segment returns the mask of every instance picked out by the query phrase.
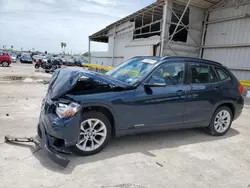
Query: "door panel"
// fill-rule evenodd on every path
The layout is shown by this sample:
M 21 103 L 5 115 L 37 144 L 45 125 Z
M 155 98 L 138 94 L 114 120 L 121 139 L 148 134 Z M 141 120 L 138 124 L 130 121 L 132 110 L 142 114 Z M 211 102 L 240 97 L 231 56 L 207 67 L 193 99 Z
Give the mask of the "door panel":
M 187 107 L 184 113 L 183 118 L 183 122 L 186 123 L 201 123 L 201 127 L 203 125 L 202 122 L 206 123 L 210 121 L 211 115 L 211 110 L 215 104 L 216 104 L 219 99 L 220 92 L 220 88 L 218 84 L 214 83 L 215 84 L 211 83 L 212 84 L 191 84 L 191 90 L 187 97 L 185 105 Z
M 145 88 L 144 86 L 140 86 L 136 91 L 135 94 L 134 109 L 136 113 L 142 114 L 137 117 L 136 123 L 144 127 L 158 126 L 162 126 L 164 125 L 168 126 L 176 124 L 182 124 L 182 117 L 184 110 L 184 102 L 187 96 L 186 93 L 191 90 L 191 87 L 187 85 L 181 85 L 177 86 L 173 85 L 174 86 L 159 87 Z

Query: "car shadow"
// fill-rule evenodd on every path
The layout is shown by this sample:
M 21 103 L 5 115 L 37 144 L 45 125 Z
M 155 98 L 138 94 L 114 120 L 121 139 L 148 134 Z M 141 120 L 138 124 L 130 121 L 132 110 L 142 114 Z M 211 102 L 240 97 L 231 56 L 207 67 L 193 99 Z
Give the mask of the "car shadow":
M 213 141 L 225 139 L 238 135 L 240 133 L 235 129 L 231 128 L 226 135 L 217 137 L 206 134 L 203 129 L 190 129 L 171 131 L 158 132 L 143 134 L 128 136 L 117 138 L 112 139 L 108 145 L 99 153 L 95 155 L 84 157 L 80 157 L 73 154 L 69 156 L 70 162 L 67 168 L 63 168 L 49 159 L 45 151 L 34 147 L 30 145 L 26 145 L 23 147 L 29 147 L 34 156 L 38 159 L 41 164 L 42 165 L 49 170 L 65 174 L 69 174 L 73 171 L 76 166 L 95 162 L 120 156 L 127 154 L 137 153 L 141 153 L 147 156 L 156 157 L 156 155 L 150 151 L 171 148 L 193 144 Z

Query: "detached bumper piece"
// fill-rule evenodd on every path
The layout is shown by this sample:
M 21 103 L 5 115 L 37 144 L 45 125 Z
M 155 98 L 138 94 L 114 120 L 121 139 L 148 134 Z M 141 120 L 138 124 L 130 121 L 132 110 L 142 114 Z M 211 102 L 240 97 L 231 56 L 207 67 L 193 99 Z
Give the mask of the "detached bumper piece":
M 52 142 L 51 141 L 43 128 L 42 129 L 40 125 L 40 129 L 42 133 L 42 141 L 40 141 L 37 139 L 33 137 L 15 137 L 8 135 L 5 136 L 5 142 L 17 143 L 24 142 L 32 142 L 36 144 L 36 146 L 37 146 L 43 149 L 48 153 L 48 157 L 54 162 L 59 165 L 65 168 L 67 167 L 70 161 L 69 159 L 68 159 L 61 155 L 64 154 L 71 154 L 71 153 L 66 151 L 59 148 L 53 147 L 50 142 Z
M 8 135 L 6 135 L 5 138 L 5 142 L 13 142 L 11 143 L 19 142 L 17 143 L 22 142 L 31 142 L 35 143 L 38 147 L 41 147 L 41 142 L 35 138 L 33 137 L 15 137 Z

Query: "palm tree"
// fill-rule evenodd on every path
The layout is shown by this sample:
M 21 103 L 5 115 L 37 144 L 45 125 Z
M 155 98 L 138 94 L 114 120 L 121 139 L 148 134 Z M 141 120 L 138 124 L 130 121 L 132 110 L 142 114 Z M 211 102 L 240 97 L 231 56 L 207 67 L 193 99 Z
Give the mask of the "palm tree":
M 11 49 L 13 50 L 13 45 L 11 45 Z
M 64 43 L 64 51 L 65 53 L 65 49 L 67 45 L 68 44 Z
M 61 47 L 61 48 L 63 52 L 64 43 L 62 42 L 60 43 Z

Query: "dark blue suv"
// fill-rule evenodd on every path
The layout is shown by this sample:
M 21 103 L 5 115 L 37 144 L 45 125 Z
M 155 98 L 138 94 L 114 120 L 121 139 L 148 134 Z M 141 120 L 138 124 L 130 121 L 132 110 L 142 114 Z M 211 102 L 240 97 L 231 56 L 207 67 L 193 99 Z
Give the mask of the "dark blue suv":
M 45 148 L 51 152 L 63 152 L 65 148 L 71 147 L 76 152 L 81 155 L 90 155 L 99 152 L 108 142 L 112 136 L 118 136 L 155 131 L 185 128 L 200 127 L 204 127 L 207 132 L 216 136 L 224 135 L 229 129 L 233 120 L 239 117 L 242 111 L 244 102 L 242 95 L 243 87 L 231 72 L 221 64 L 216 62 L 201 59 L 182 57 L 167 57 L 163 58 L 155 57 L 135 57 L 122 64 L 106 74 L 86 71 L 80 68 L 63 68 L 58 70 L 54 73 L 49 85 L 47 94 L 43 101 L 38 128 L 38 134 L 42 137 Z

